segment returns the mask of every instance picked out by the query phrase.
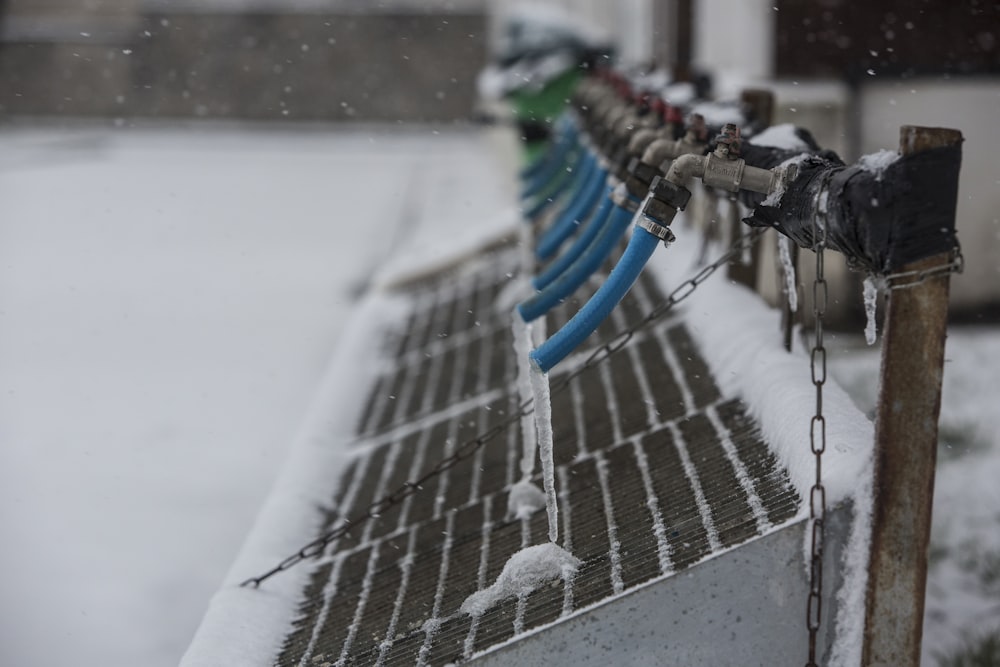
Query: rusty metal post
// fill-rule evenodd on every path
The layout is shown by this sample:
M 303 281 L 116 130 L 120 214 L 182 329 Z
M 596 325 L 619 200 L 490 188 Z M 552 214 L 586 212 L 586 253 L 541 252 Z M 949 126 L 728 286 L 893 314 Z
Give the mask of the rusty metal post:
M 911 288 L 890 292 L 885 317 L 880 386 L 875 433 L 873 521 L 862 662 L 864 666 L 919 667 L 920 656 L 943 366 L 949 284 L 949 275 L 943 272 Z M 900 150 L 904 154 L 961 143 L 962 137 L 958 130 L 904 126 L 900 130 Z M 921 271 L 949 264 L 952 255 L 945 253 L 903 266 L 898 271 Z

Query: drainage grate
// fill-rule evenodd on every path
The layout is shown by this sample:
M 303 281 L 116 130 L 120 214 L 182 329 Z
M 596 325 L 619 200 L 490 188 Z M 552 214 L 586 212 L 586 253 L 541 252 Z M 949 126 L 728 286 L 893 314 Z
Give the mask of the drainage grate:
M 743 542 L 794 517 L 800 501 L 739 401 L 722 396 L 681 320 L 664 320 L 640 334 L 621 354 L 573 379 L 568 390 L 553 397 L 555 459 L 564 545 L 584 563 L 571 583 L 557 581 L 523 598 L 506 600 L 475 620 L 457 611 L 465 597 L 492 583 L 513 552 L 548 539 L 545 512 L 523 521 L 505 518 L 506 490 L 519 475 L 520 431 L 512 428 L 396 507 L 332 544 L 315 566 L 301 600 L 300 614 L 276 662 L 280 666 L 337 664 L 438 665 L 458 660 L 660 576 L 677 572 L 714 552 Z M 373 382 L 370 397 L 358 423 L 358 454 L 344 472 L 339 494 L 331 499 L 321 532 L 427 469 L 456 446 L 517 409 L 509 316 L 493 307 L 519 260 L 514 248 L 496 250 L 472 271 L 445 273 L 408 290 L 414 309 L 403 327 L 385 334 L 386 371 Z M 595 344 L 642 317 L 662 296 L 652 280 L 644 276 L 594 340 Z M 549 331 L 562 324 L 579 306 L 570 303 L 550 314 Z

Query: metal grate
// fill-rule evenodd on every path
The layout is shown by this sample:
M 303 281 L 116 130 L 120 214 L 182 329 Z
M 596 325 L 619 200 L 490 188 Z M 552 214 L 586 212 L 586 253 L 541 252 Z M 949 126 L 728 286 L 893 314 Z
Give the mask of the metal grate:
M 475 620 L 457 610 L 466 596 L 492 583 L 513 552 L 548 539 L 545 512 L 523 521 L 505 518 L 506 490 L 518 476 L 520 432 L 513 428 L 400 504 L 334 543 L 315 564 L 294 627 L 275 663 L 282 666 L 338 664 L 435 665 L 453 662 L 655 578 L 679 571 L 717 551 L 743 542 L 793 518 L 800 501 L 739 401 L 722 396 L 682 321 L 665 320 L 641 334 L 624 352 L 573 380 L 568 390 L 553 396 L 556 466 L 565 546 L 584 563 L 571 583 L 557 581 L 523 598 L 506 600 Z M 322 531 L 428 468 L 462 442 L 517 408 L 509 317 L 493 307 L 518 262 L 515 249 L 496 250 L 473 271 L 444 273 L 409 290 L 413 314 L 399 330 L 386 332 L 386 371 L 373 382 L 370 397 L 358 425 L 358 451 L 324 514 Z M 642 316 L 662 297 L 653 281 L 644 277 L 594 339 L 594 345 Z M 550 315 L 549 330 L 560 325 L 578 306 L 570 303 Z

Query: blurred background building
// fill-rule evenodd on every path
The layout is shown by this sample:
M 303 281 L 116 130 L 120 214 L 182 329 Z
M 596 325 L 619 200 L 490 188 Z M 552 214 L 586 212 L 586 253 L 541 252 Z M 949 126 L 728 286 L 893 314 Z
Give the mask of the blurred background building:
M 190 117 L 271 120 L 441 121 L 468 117 L 474 103 L 475 77 L 486 61 L 484 1 L 478 0 L 423 1 L 393 0 L 387 2 L 302 0 L 195 0 L 178 2 L 163 0 L 13 0 L 6 4 L 0 65 L 0 108 L 5 114 L 181 118 Z
M 119 124 L 135 120 L 196 118 L 289 121 L 385 121 L 395 123 L 468 121 L 476 116 L 476 79 L 519 2 L 499 0 L 1 0 L 0 11 L 0 118 L 108 118 Z M 870 0 L 861 4 L 844 0 L 631 0 L 537 0 L 531 5 L 558 11 L 607 35 L 620 62 L 661 67 L 680 80 L 708 75 L 716 97 L 734 96 L 747 87 L 767 87 L 775 93 L 774 123 L 792 122 L 810 129 L 821 145 L 837 151 L 848 163 L 864 153 L 895 146 L 900 124 L 960 127 L 966 138 L 958 224 L 968 260 L 966 274 L 955 281 L 955 311 L 980 317 L 1000 301 L 1000 177 L 994 163 L 1000 144 L 994 125 L 1000 106 L 1000 5 L 988 0 Z

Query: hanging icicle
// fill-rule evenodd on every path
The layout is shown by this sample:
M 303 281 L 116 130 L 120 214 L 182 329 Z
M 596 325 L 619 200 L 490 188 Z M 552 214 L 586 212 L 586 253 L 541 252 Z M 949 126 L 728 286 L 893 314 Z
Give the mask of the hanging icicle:
M 791 256 L 791 241 L 787 236 L 779 235 L 778 240 L 779 259 L 781 263 L 784 281 L 784 289 L 787 296 L 789 308 L 792 313 L 797 312 L 797 299 L 798 295 L 796 285 L 796 271 Z
M 869 274 L 865 279 L 863 285 L 863 298 L 866 317 L 865 335 L 866 341 L 869 346 L 874 344 L 877 338 L 876 323 L 876 314 L 878 290 L 874 277 Z

